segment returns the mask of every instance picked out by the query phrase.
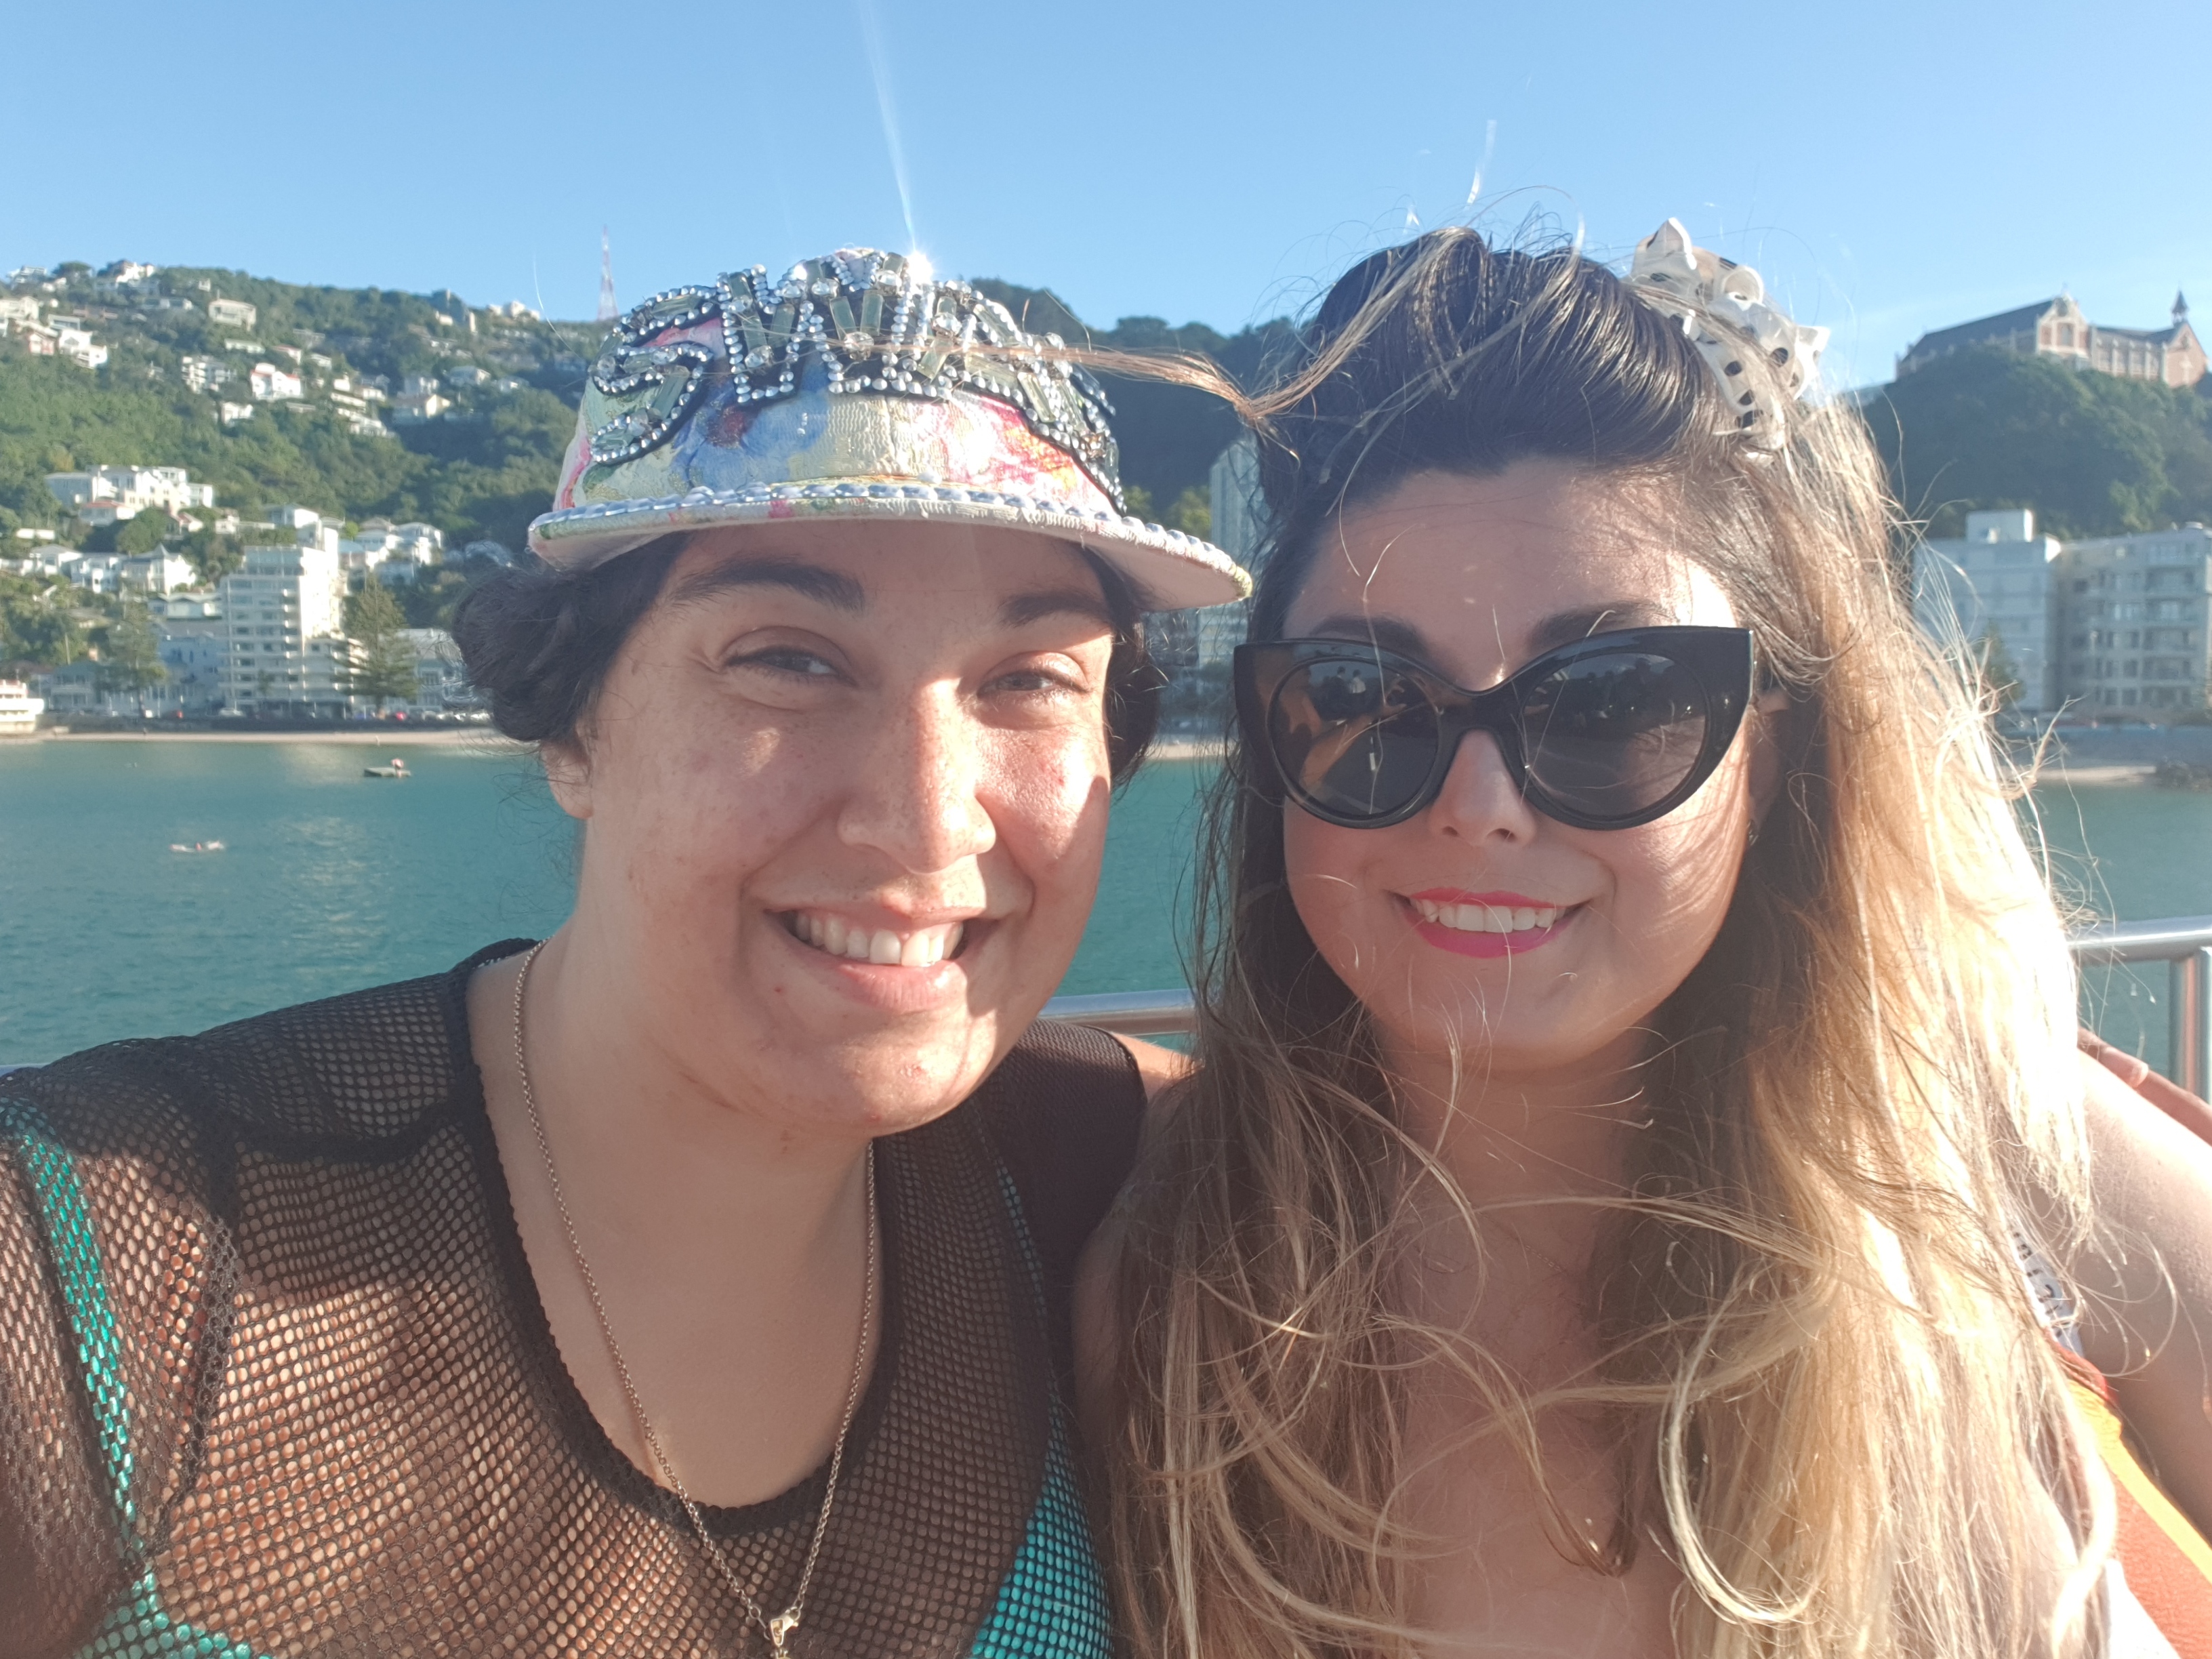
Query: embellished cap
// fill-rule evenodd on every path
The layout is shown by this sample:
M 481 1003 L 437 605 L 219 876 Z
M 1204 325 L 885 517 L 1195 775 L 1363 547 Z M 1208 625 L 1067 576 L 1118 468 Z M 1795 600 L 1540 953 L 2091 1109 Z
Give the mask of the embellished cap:
M 1062 340 L 1024 333 L 1006 308 L 962 282 L 933 280 L 921 259 L 847 248 L 772 276 L 761 266 L 653 296 L 614 325 L 591 372 L 552 510 L 531 525 L 531 548 L 554 566 L 586 568 L 665 534 L 777 520 L 882 519 L 994 526 L 1053 537 L 1089 548 L 1137 584 L 1157 609 L 1182 609 L 1237 600 L 1250 592 L 1249 575 L 1221 550 L 1190 535 L 1125 515 L 1108 401 L 1090 374 L 1052 355 Z
M 1740 431 L 1764 448 L 1780 445 L 1787 410 L 1783 395 L 1800 400 L 1817 389 L 1819 358 L 1830 337 L 1826 327 L 1802 327 L 1766 300 L 1758 271 L 1695 246 L 1681 221 L 1672 217 L 1637 246 L 1628 282 L 1631 289 L 1654 308 L 1679 322 L 1719 383 L 1731 411 L 1725 430 Z M 1753 375 L 1747 359 L 1752 350 L 1765 358 L 1765 374 Z

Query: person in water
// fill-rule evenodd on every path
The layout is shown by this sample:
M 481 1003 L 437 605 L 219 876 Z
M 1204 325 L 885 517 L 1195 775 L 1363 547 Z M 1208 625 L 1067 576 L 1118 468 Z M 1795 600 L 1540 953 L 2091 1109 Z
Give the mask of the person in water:
M 775 276 L 756 267 L 654 299 L 619 322 L 591 374 L 555 508 L 532 528 L 538 563 L 494 577 L 467 599 L 456 635 L 501 731 L 538 748 L 555 799 L 583 828 L 574 909 L 550 939 L 495 944 L 446 974 L 271 1013 L 193 1037 L 117 1043 L 0 1080 L 0 1655 L 562 1653 L 1107 1656 L 1109 1623 L 1061 1410 L 1074 1255 L 1127 1168 L 1157 1052 L 1035 1018 L 1074 953 L 1096 891 L 1111 789 L 1139 763 L 1158 708 L 1139 613 L 1237 599 L 1243 573 L 1205 543 L 1121 515 L 1115 447 L 1097 388 L 980 294 L 894 256 L 848 249 Z
M 1820 343 L 1670 221 L 1621 276 L 1571 251 L 1501 250 L 1467 229 L 1440 230 L 1359 264 L 1323 301 L 1282 384 L 1252 403 L 1272 536 L 1236 673 L 1237 726 L 1215 813 L 1194 1076 L 1166 1094 L 1126 1209 L 1094 1247 L 1080 1326 L 1127 1640 L 1146 1659 L 1375 1655 L 1996 1656 L 2173 1651 L 2159 1631 L 2212 1631 L 2201 1526 L 2212 1520 L 2212 1151 L 2077 1054 L 2074 973 L 1978 688 L 1917 634 L 1891 563 L 1903 524 L 1855 410 L 1806 400 Z

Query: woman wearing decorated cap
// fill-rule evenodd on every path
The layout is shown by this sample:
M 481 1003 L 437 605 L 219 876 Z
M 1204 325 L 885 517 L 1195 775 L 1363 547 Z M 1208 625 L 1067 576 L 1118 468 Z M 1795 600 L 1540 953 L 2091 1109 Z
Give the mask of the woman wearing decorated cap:
M 539 746 L 556 799 L 584 826 L 574 911 L 550 940 L 494 945 L 443 975 L 286 1010 L 203 1035 L 90 1050 L 0 1086 L 0 1654 L 560 1653 L 1105 1656 L 1108 1625 L 1060 1406 L 1073 1257 L 1128 1163 L 1154 1060 L 1088 1031 L 1030 1024 L 1073 955 L 1096 889 L 1109 792 L 1141 757 L 1158 695 L 1137 624 L 1141 610 L 1237 598 L 1243 573 L 1206 544 L 1120 516 L 1114 447 L 1097 391 L 977 294 L 885 255 L 847 251 L 773 277 L 757 269 L 654 300 L 621 323 L 593 370 L 555 509 L 532 528 L 540 564 L 479 589 L 456 630 L 502 732 Z
M 1127 1642 L 1147 1659 L 1412 1654 L 1949 1656 L 2208 1652 L 2212 1518 L 2212 1151 L 2075 1054 L 2075 976 L 1971 676 L 1928 651 L 1890 577 L 1893 507 L 1855 412 L 1805 401 L 1820 341 L 1670 222 L 1622 276 L 1571 251 L 1500 251 L 1468 230 L 1438 231 L 1356 266 L 1322 301 L 1287 379 L 1254 404 L 1273 538 L 1236 673 L 1239 725 L 1217 807 L 1195 1074 L 1167 1093 L 1124 1216 L 1099 1238 L 1081 1322 Z

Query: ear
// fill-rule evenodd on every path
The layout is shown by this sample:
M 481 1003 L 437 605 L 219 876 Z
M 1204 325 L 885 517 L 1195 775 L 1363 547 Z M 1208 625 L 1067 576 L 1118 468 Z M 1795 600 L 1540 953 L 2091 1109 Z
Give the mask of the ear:
M 1749 713 L 1749 789 L 1753 836 L 1757 834 L 1778 796 L 1783 781 L 1784 761 L 1791 700 L 1786 687 L 1773 687 L 1757 696 Z
M 589 748 L 586 736 L 581 731 L 569 738 L 540 743 L 540 757 L 553 798 L 565 814 L 581 822 L 592 817 L 592 797 Z

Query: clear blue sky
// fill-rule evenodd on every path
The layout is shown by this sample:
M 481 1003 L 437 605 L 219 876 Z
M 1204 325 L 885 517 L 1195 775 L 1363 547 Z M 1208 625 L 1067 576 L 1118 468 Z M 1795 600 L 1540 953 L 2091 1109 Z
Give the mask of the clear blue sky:
M 21 17 L 0 112 L 0 266 L 125 258 L 237 267 L 296 282 L 458 290 L 475 303 L 522 298 L 565 317 L 592 315 L 604 223 L 622 301 L 744 263 L 781 264 L 844 243 L 923 248 L 942 270 L 1052 287 L 1089 321 L 1143 313 L 1231 329 L 1301 305 L 1352 258 L 1424 225 L 1474 215 L 1510 229 L 1537 212 L 1614 257 L 1671 213 L 1724 254 L 1756 264 L 1801 318 L 1836 330 L 1831 384 L 1875 381 L 1917 332 L 2071 289 L 2097 321 L 2162 325 L 2177 286 L 2194 293 L 2212 324 L 2212 6 L 2197 0 L 2119 0 L 2096 7 L 1865 0 L 1853 6 L 1434 3 L 1430 0 L 927 4 L 876 0 L 665 5 L 385 1 L 373 6 L 112 1 L 49 55 Z

